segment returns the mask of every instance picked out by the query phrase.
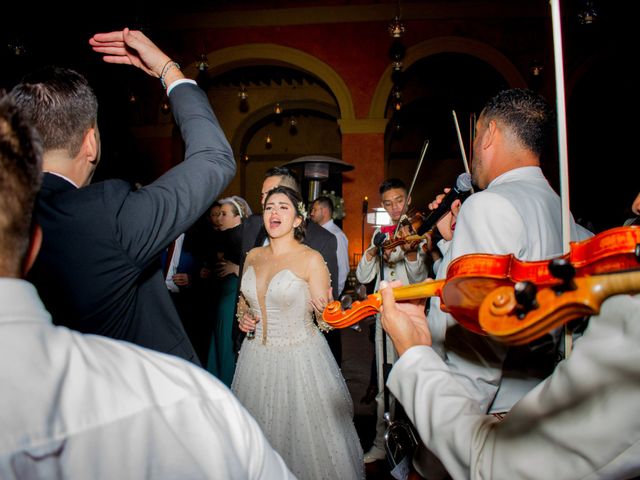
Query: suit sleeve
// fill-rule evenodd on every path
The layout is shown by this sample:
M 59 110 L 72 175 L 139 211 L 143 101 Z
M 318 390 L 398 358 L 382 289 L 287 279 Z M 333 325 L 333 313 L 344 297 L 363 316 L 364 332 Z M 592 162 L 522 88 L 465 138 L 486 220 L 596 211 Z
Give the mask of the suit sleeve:
M 127 195 L 116 215 L 117 221 L 118 238 L 123 248 L 137 264 L 143 267 L 156 258 L 163 248 L 195 222 L 226 186 L 235 174 L 235 163 L 231 149 L 203 91 L 193 84 L 185 83 L 174 88 L 169 96 L 176 123 L 179 127 L 185 143 L 185 154 L 184 161 L 167 172 L 153 183 Z
M 329 232 L 329 234 L 321 252 L 320 252 L 324 258 L 328 268 L 330 276 L 333 298 L 337 299 L 340 293 L 338 290 L 339 274 L 337 256 L 337 240 L 335 236 Z

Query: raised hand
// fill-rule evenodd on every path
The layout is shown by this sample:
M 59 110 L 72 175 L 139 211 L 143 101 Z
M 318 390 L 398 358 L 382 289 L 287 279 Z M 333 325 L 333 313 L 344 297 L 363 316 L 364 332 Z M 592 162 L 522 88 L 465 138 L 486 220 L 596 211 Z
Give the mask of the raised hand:
M 89 41 L 94 51 L 103 54 L 103 60 L 108 63 L 123 64 L 131 65 L 141 69 L 151 76 L 160 77 L 163 69 L 172 59 L 163 52 L 147 37 L 141 31 L 132 31 L 126 28 L 121 31 L 95 34 Z M 178 68 L 172 68 L 166 72 L 166 85 L 179 78 L 185 78 Z

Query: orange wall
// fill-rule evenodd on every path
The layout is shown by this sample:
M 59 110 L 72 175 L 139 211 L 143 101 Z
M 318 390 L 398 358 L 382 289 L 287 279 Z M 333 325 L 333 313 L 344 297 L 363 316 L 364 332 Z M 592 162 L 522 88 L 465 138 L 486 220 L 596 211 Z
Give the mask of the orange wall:
M 343 221 L 343 229 L 349 240 L 349 247 L 350 261 L 353 262 L 353 253 L 362 253 L 362 224 L 363 220 L 362 207 L 364 196 L 368 196 L 370 208 L 379 204 L 378 187 L 383 180 L 384 172 L 384 134 L 343 134 L 342 149 L 343 160 L 356 166 L 353 171 L 343 174 L 343 191 L 346 210 L 346 215 Z M 373 228 L 365 223 L 364 234 L 364 241 L 365 247 L 369 244 Z

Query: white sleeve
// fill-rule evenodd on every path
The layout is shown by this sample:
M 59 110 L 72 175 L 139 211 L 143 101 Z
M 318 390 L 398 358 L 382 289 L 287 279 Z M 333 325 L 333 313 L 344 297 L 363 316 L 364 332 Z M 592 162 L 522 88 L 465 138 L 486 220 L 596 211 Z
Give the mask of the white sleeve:
M 361 284 L 365 284 L 371 282 L 379 272 L 379 260 L 377 256 L 374 256 L 371 261 L 367 260 L 365 251 L 362 256 L 358 264 L 356 271 L 356 275 L 357 279 Z M 380 231 L 378 227 L 374 232 L 372 237 L 372 241 L 369 247 L 370 249 L 373 245 L 373 237 Z
M 640 296 L 633 297 L 621 295 L 606 301 L 602 306 L 601 315 L 591 318 L 589 327 L 582 338 L 577 341 L 572 356 L 558 366 L 552 375 L 518 402 L 502 422 L 481 413 L 478 403 L 471 399 L 431 347 L 413 347 L 403 354 L 390 373 L 388 385 L 393 394 L 402 404 L 425 444 L 443 463 L 453 478 L 491 479 L 608 478 L 632 478 L 640 474 L 640 417 L 632 413 L 640 402 Z

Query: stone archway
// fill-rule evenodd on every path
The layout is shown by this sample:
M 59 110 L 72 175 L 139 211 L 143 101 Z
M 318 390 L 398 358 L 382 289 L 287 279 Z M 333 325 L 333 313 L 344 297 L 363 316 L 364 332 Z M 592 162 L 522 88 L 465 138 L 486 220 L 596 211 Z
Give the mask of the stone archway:
M 487 44 L 476 40 L 459 37 L 441 37 L 419 43 L 409 48 L 403 61 L 405 70 L 417 61 L 432 55 L 442 53 L 460 53 L 469 55 L 477 58 L 492 66 L 506 81 L 512 87 L 526 87 L 526 81 L 517 68 L 499 51 Z M 391 65 L 383 73 L 373 96 L 369 112 L 369 119 L 379 119 L 384 118 L 389 95 L 393 86 L 391 78 Z
M 296 68 L 313 75 L 325 83 L 335 97 L 340 111 L 340 118 L 350 120 L 356 117 L 351 94 L 345 82 L 335 70 L 319 59 L 303 51 L 275 44 L 244 44 L 215 51 L 206 55 L 209 66 L 208 74 L 217 75 L 223 71 L 243 65 L 248 65 L 258 63 L 271 63 Z M 185 69 L 185 74 L 191 78 L 195 78 L 198 72 L 194 62 Z

